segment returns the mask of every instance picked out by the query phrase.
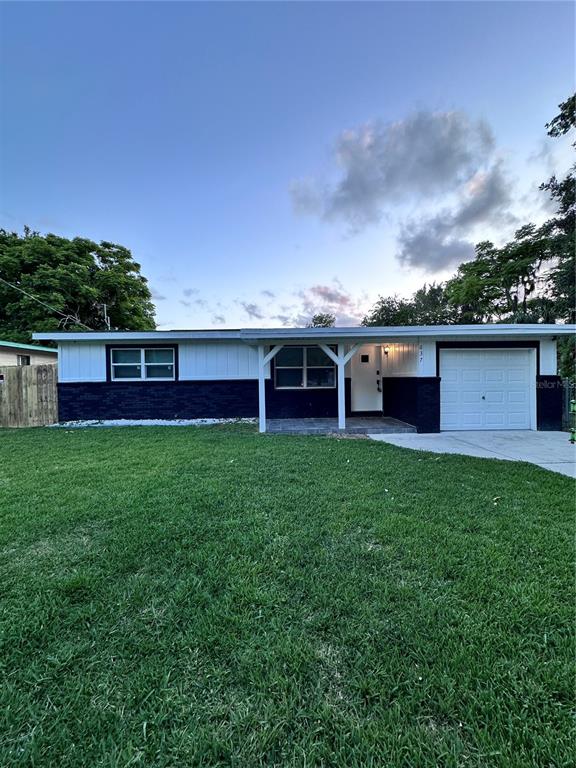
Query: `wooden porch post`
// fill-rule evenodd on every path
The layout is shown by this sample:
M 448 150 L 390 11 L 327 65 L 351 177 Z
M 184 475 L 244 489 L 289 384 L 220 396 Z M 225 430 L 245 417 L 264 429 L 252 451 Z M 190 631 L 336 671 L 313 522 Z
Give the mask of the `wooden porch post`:
M 345 406 L 345 346 L 343 343 L 339 343 L 337 347 L 338 353 L 337 372 L 338 394 L 338 429 L 344 430 L 346 425 Z
M 265 347 L 261 343 L 258 347 L 258 391 L 259 413 L 259 433 L 266 433 L 266 408 L 265 385 Z

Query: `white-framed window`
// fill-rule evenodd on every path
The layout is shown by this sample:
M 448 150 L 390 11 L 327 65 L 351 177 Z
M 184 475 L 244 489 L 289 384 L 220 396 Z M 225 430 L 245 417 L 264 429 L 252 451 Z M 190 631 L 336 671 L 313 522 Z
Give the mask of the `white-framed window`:
M 276 389 L 295 389 L 336 388 L 336 375 L 335 364 L 322 349 L 316 346 L 284 346 L 277 354 L 274 359 L 275 385 Z
M 175 380 L 175 354 L 173 348 L 117 348 L 110 350 L 111 375 L 112 381 L 159 380 Z
M 26 366 L 30 365 L 31 361 L 30 355 L 26 355 L 20 354 L 18 355 L 17 356 L 17 365 L 20 366 Z

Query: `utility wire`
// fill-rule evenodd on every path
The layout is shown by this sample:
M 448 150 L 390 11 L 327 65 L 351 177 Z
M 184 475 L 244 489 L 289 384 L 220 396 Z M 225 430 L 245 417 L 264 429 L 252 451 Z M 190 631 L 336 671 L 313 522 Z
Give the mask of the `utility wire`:
M 90 331 L 93 330 L 73 316 L 65 313 L 61 311 L 41 300 L 24 290 L 1 277 L 0 278 L 0 282 L 1 282 L 18 291 L 52 311 L 60 315 L 67 320 L 72 319 L 76 324 L 81 326 Z

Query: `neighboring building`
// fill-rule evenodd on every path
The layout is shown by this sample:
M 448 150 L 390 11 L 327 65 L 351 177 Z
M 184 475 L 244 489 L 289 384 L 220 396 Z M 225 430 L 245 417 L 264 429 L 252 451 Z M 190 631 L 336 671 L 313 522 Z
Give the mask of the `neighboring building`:
M 52 348 L 6 341 L 0 340 L 0 366 L 47 364 L 58 362 L 58 353 L 56 349 Z
M 266 431 L 266 419 L 337 417 L 339 429 L 345 428 L 346 415 L 389 416 L 414 426 L 418 431 L 504 429 L 561 429 L 562 391 L 556 363 L 556 337 L 576 333 L 576 325 L 550 325 L 489 324 L 460 326 L 247 329 L 218 331 L 82 332 L 34 333 L 34 339 L 59 342 L 59 412 L 61 421 L 84 419 L 145 419 L 259 417 L 260 431 Z

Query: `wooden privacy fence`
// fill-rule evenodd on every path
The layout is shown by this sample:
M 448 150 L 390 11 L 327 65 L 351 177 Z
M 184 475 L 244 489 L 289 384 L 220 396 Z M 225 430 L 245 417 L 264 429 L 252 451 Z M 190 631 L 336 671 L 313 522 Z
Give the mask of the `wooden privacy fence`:
M 0 427 L 25 427 L 42 426 L 54 423 L 58 420 L 57 399 L 57 364 L 43 364 L 24 366 L 0 366 Z

